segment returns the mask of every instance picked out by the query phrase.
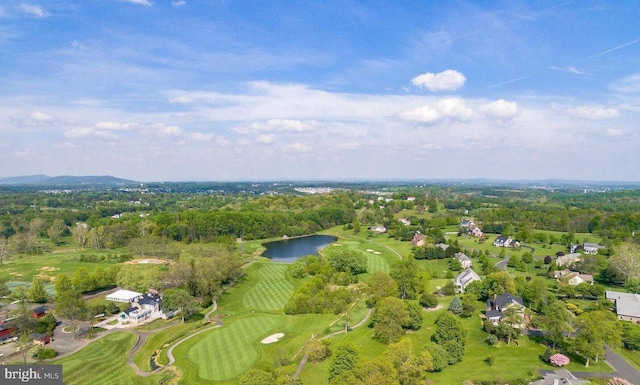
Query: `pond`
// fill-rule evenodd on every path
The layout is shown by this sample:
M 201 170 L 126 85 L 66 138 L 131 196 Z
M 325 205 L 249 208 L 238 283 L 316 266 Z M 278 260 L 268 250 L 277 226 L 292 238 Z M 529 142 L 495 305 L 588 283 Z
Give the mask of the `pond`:
M 282 240 L 270 242 L 263 244 L 266 248 L 262 255 L 274 261 L 281 262 L 294 262 L 301 257 L 311 255 L 318 255 L 318 250 L 336 241 L 338 237 L 326 235 L 313 235 L 302 237 Z

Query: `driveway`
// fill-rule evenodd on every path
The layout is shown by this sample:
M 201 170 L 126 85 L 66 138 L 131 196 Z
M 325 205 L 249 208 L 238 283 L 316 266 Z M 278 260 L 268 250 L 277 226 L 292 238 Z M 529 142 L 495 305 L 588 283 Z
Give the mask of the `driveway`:
M 507 259 L 502 260 L 498 262 L 497 262 L 495 266 L 500 270 L 502 271 L 506 271 L 506 267 L 509 261 L 509 258 L 505 258 Z

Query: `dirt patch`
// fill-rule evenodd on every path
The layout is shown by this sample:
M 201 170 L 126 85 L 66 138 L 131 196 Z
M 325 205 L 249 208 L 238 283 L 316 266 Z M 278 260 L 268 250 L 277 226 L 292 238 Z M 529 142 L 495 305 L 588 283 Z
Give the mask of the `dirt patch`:
M 433 308 L 424 308 L 424 311 L 436 311 L 444 308 L 444 305 L 440 304 L 437 307 Z
M 43 266 L 45 267 L 41 267 L 39 270 L 43 272 L 52 272 L 58 270 L 60 270 L 60 268 L 49 266 Z
M 136 259 L 124 262 L 126 263 L 124 264 L 170 264 L 170 262 L 166 260 L 154 258 L 145 258 L 143 259 Z
M 284 337 L 284 333 L 275 333 L 265 338 L 260 342 L 263 344 L 269 344 L 273 343 L 278 342 L 280 338 Z

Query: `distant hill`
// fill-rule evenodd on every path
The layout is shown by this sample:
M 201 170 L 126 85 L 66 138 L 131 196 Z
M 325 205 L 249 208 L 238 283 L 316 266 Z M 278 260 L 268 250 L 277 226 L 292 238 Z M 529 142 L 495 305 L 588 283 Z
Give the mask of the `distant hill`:
M 29 176 L 5 177 L 4 178 L 0 177 L 0 185 L 29 185 L 52 186 L 106 186 L 127 185 L 137 183 L 136 181 L 128 180 L 111 176 L 67 176 L 69 175 L 51 177 L 44 175 L 31 175 Z

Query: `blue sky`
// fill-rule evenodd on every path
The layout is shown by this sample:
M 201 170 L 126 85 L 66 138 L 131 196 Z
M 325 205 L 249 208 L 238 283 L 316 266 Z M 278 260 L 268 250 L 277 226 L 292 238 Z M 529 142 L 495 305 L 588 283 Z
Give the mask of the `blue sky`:
M 430 178 L 565 179 L 640 181 L 640 5 L 635 1 L 337 1 L 54 0 L 24 1 L 4 0 L 0 8 L 0 175 L 112 175 L 141 181 Z

